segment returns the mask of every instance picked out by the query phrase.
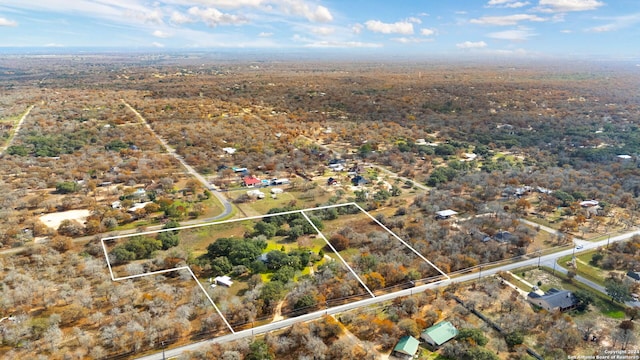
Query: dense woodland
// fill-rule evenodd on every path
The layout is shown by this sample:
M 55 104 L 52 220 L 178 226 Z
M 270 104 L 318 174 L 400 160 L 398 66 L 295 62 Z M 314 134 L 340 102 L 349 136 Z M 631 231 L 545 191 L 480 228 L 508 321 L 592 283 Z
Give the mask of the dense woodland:
M 355 164 L 375 163 L 412 180 L 394 182 L 391 190 L 384 189 L 381 173 L 366 172 L 370 184 L 355 193 L 344 185 L 316 205 L 357 201 L 380 221 L 446 272 L 460 270 L 533 251 L 537 231 L 516 221 L 523 216 L 553 217 L 567 237 L 552 238 L 553 246 L 568 243 L 571 237 L 627 229 L 637 224 L 640 194 L 639 72 L 628 63 L 568 64 L 542 63 L 492 64 L 257 62 L 224 62 L 198 55 L 181 59 L 169 56 L 40 58 L 16 56 L 0 58 L 0 249 L 29 248 L 25 253 L 0 258 L 0 317 L 15 316 L 21 321 L 2 321 L 0 351 L 19 356 L 98 358 L 159 347 L 162 341 L 185 341 L 224 331 L 221 320 L 186 274 L 114 283 L 109 278 L 101 248 L 75 243 L 82 236 L 103 234 L 151 216 L 157 224 L 194 218 L 207 211 L 202 203 L 212 196 L 196 182 L 188 180 L 176 159 L 166 153 L 153 132 L 159 135 L 189 164 L 222 190 L 238 187 L 233 167 L 244 167 L 261 178 L 290 177 L 292 186 L 319 193 L 328 192 L 311 181 L 325 181 L 328 160 L 339 157 Z M 328 234 L 336 244 L 359 250 L 350 260 L 376 290 L 434 275 L 431 269 L 417 267 L 410 253 L 397 252 L 387 233 L 370 229 L 372 222 L 361 220 L 360 230 L 328 223 Z M 323 266 L 314 277 L 302 278 L 285 300 L 284 312 L 316 307 L 325 300 L 363 293 L 361 286 L 340 267 Z M 214 276 L 214 266 L 248 267 L 252 264 L 213 262 L 221 253 L 211 253 L 206 263 L 157 239 L 147 256 L 158 266 L 188 264 Z M 275 303 L 267 301 L 261 292 L 267 285 L 255 277 L 252 307 L 230 301 L 223 308 L 234 324 L 242 324 L 272 313 Z M 315 344 L 329 354 L 347 346 L 330 318 L 321 323 L 287 331 L 316 335 Z M 640 262 L 635 242 L 604 254 L 601 265 L 622 271 Z M 55 231 L 37 218 L 44 214 L 77 209 L 90 210 L 86 223 L 69 222 Z M 265 345 L 275 354 L 291 351 L 310 353 L 274 336 L 261 344 L 234 349 L 240 358 Z M 460 222 L 435 220 L 434 212 L 452 208 L 470 218 Z M 142 270 L 130 255 L 135 249 L 123 247 L 118 251 L 129 274 Z M 394 327 L 384 338 L 371 337 L 386 350 L 403 333 Z M 505 230 L 514 235 L 509 243 L 479 241 L 478 234 L 491 237 Z M 594 213 L 578 205 L 580 200 L 599 200 L 601 209 Z M 513 190 L 525 186 L 552 190 L 515 196 Z M 152 203 L 134 214 L 125 208 L 143 200 Z M 374 344 L 363 344 L 353 357 L 366 358 Z M 150 131 L 125 104 L 129 104 L 149 122 Z M 17 121 L 33 105 L 16 134 Z M 429 192 L 412 186 L 416 183 L 430 187 Z M 50 240 L 34 246 L 34 238 Z

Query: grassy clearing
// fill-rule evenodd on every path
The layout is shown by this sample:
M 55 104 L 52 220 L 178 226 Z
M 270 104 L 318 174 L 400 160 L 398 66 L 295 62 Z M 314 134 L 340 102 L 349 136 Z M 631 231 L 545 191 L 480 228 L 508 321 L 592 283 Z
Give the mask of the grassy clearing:
M 594 282 L 601 286 L 605 286 L 605 277 L 607 272 L 601 268 L 592 266 L 589 262 L 593 254 L 597 253 L 597 250 L 593 250 L 578 254 L 576 257 L 576 261 L 577 265 L 576 269 L 571 269 L 576 271 L 576 274 L 581 276 Z M 572 261 L 572 255 L 568 255 L 559 259 L 558 264 L 564 268 L 569 269 L 569 268 L 566 264 Z

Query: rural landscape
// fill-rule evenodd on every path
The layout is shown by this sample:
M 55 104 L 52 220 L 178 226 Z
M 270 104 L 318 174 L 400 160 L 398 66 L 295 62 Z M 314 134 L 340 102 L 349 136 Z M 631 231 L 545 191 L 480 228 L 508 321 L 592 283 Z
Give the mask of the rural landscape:
M 640 233 L 637 229 L 640 212 L 639 70 L 630 63 L 584 63 L 568 66 L 556 63 L 479 64 L 270 61 L 220 61 L 198 52 L 189 56 L 157 55 L 46 56 L 8 55 L 0 58 L 1 189 L 0 234 L 0 358 L 69 359 L 177 358 L 191 359 L 562 359 L 617 354 L 638 360 L 640 332 Z

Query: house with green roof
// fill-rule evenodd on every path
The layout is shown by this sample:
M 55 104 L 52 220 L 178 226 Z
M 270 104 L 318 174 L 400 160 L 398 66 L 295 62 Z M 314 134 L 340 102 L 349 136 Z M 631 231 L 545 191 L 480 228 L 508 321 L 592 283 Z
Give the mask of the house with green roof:
M 416 353 L 418 349 L 419 345 L 419 340 L 411 336 L 403 336 L 399 341 L 395 347 L 393 351 L 393 355 L 399 358 L 404 358 L 411 359 Z
M 424 330 L 421 334 L 421 338 L 428 344 L 436 348 L 442 345 L 457 336 L 458 330 L 448 321 L 443 321 L 428 328 Z

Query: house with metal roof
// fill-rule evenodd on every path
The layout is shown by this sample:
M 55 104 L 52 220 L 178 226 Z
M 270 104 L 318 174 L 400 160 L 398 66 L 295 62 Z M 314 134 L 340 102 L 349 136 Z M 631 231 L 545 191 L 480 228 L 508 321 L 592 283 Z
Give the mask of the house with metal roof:
M 424 330 L 421 334 L 421 338 L 428 344 L 435 348 L 440 346 L 457 336 L 458 330 L 448 321 L 443 321 Z
M 396 357 L 403 359 L 412 359 L 417 352 L 419 345 L 419 340 L 411 336 L 404 336 L 399 340 L 392 353 Z

